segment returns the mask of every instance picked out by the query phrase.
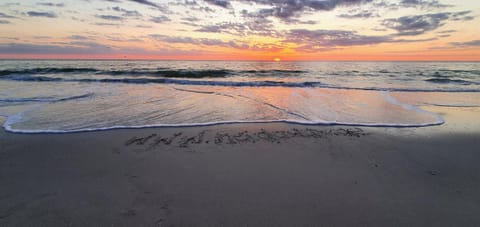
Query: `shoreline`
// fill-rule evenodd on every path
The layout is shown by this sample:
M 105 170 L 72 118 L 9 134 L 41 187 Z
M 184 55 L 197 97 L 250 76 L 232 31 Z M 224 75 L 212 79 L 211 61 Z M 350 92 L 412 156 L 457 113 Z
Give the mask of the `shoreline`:
M 283 120 L 261 121 L 231 121 L 219 122 L 203 123 L 181 124 L 174 125 L 168 124 L 137 126 L 114 126 L 110 127 L 89 129 L 69 130 L 31 130 L 13 129 L 3 123 L 2 130 L 8 133 L 19 134 L 39 134 L 37 135 L 46 134 L 65 134 L 82 133 L 97 132 L 119 130 L 132 130 L 151 129 L 174 128 L 182 129 L 183 128 L 210 127 L 214 126 L 237 125 L 253 125 L 276 124 L 283 124 L 300 127 L 344 127 L 367 128 L 425 128 L 435 126 L 440 126 L 446 123 L 443 121 L 421 124 L 400 124 L 374 123 L 370 124 L 366 123 L 343 123 L 339 122 L 335 123 L 312 123 Z M 4 118 L 2 115 L 0 118 Z
M 480 186 L 480 154 L 476 148 L 480 147 L 480 122 L 477 118 L 480 108 L 428 107 L 428 111 L 433 111 L 443 116 L 446 124 L 422 128 L 389 128 L 297 125 L 284 123 L 234 124 L 196 127 L 129 129 L 57 134 L 21 134 L 0 131 L 0 226 L 7 226 L 203 226 L 281 226 L 356 225 L 383 226 L 387 225 L 416 226 L 434 225 L 441 226 L 477 226 L 480 222 L 480 197 L 478 193 Z
M 76 134 L 98 132 L 104 132 L 120 130 L 167 129 L 187 129 L 192 128 L 229 126 L 240 127 L 243 125 L 272 125 L 281 124 L 288 125 L 292 127 L 341 127 L 368 128 L 376 130 L 382 129 L 386 130 L 405 129 L 420 129 L 425 133 L 435 133 L 438 131 L 447 131 L 462 132 L 462 130 L 469 132 L 480 132 L 480 121 L 476 120 L 475 115 L 480 112 L 480 106 L 452 106 L 431 105 L 414 107 L 435 116 L 439 122 L 419 124 L 372 123 L 353 123 L 331 122 L 323 122 L 313 123 L 297 121 L 281 120 L 257 121 L 236 121 L 214 122 L 186 124 L 166 124 L 135 126 L 115 126 L 103 128 L 84 129 L 74 130 L 33 130 L 11 129 L 6 124 L 8 117 L 0 115 L 1 130 L 5 133 L 35 135 L 49 135 Z M 467 123 L 466 120 L 475 120 Z

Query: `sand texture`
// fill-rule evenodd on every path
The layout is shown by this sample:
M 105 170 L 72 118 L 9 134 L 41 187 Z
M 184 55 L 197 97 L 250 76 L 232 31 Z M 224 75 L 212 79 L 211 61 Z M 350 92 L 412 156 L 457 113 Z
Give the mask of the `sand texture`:
M 464 123 L 464 116 L 480 116 L 477 108 L 456 111 L 446 108 L 438 108 L 448 123 L 441 126 L 412 129 L 398 129 L 312 126 L 281 124 L 238 124 L 203 127 L 159 128 L 64 134 L 43 134 L 39 135 L 0 133 L 0 226 L 480 226 L 480 136 L 477 119 Z

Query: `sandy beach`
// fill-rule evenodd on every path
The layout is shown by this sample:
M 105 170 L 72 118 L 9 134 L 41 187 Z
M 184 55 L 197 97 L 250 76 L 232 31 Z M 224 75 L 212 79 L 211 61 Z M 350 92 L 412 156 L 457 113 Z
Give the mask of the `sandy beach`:
M 14 134 L 1 131 L 0 138 L 0 226 L 353 226 L 478 226 L 480 222 L 480 164 L 480 133 L 479 108 L 448 108 L 436 107 L 429 110 L 442 114 L 447 123 L 441 126 L 421 128 L 370 128 L 296 125 L 275 123 L 269 124 L 237 124 L 200 127 L 136 129 L 64 134 Z
M 480 0 L 139 0 L 30 0 L 0 1 L 0 227 L 283 227 L 352 226 L 387 227 L 391 226 L 480 227 L 480 25 Z

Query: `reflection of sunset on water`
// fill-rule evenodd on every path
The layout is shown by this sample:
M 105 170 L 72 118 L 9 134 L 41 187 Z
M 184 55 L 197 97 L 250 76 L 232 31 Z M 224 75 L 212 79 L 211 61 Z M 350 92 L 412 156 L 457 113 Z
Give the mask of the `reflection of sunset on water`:
M 173 87 L 158 85 L 146 89 L 138 90 L 134 87 L 124 87 L 132 100 L 125 102 L 138 102 L 142 99 L 146 101 L 141 105 L 136 105 L 137 116 L 143 116 L 147 121 L 152 120 L 161 124 L 178 124 L 245 121 L 251 122 L 260 121 L 285 121 L 309 123 L 347 123 L 370 124 L 420 124 L 431 123 L 437 120 L 434 114 L 428 114 L 405 108 L 388 100 L 382 92 L 370 91 L 307 88 L 295 88 L 275 87 L 263 88 L 247 87 L 241 88 L 193 86 L 177 86 Z

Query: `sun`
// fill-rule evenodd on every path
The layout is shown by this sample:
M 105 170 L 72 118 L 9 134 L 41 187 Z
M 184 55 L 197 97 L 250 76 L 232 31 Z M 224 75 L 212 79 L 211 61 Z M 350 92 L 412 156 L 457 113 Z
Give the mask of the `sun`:
M 275 62 L 280 62 L 281 60 L 281 59 L 277 57 L 273 59 Z

